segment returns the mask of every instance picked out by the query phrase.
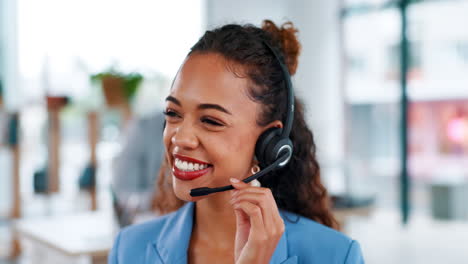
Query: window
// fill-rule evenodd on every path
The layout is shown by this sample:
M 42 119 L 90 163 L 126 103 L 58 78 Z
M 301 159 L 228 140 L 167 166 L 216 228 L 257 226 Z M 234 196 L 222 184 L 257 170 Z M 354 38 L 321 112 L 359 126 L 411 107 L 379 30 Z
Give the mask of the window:
M 466 14 L 468 7 L 468 1 L 381 1 L 347 0 L 342 15 L 344 36 L 345 68 L 345 87 L 350 111 L 348 124 L 349 138 L 350 181 L 351 185 L 371 187 L 364 190 L 360 188 L 358 192 L 368 191 L 378 195 L 379 202 L 393 206 L 403 203 L 402 212 L 407 215 L 410 201 L 407 184 L 401 181 L 402 126 L 401 121 L 403 108 L 400 103 L 403 87 L 401 77 L 402 70 L 406 70 L 405 80 L 409 102 L 407 127 L 408 147 L 408 174 L 412 184 L 413 209 L 430 210 L 424 193 L 428 191 L 426 187 L 431 181 L 440 180 L 444 181 L 467 176 L 468 145 L 468 88 L 468 32 L 463 28 L 468 22 Z M 400 185 L 401 198 L 393 197 L 394 189 L 387 187 Z M 407 44 L 402 47 L 403 39 L 402 25 L 406 25 Z M 409 57 L 402 57 L 402 49 L 407 50 Z M 352 186 L 347 189 L 355 190 Z

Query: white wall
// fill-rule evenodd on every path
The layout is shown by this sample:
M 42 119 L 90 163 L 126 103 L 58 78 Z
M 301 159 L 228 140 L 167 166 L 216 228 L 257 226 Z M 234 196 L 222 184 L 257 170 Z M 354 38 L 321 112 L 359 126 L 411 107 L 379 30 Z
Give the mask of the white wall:
M 14 100 L 10 100 L 15 96 L 15 91 L 9 92 L 8 87 L 15 87 L 15 81 L 17 79 L 9 74 L 14 74 L 16 70 L 15 49 L 15 38 L 14 34 L 15 26 L 14 16 L 8 12 L 15 9 L 14 0 L 0 0 L 0 79 L 2 80 L 4 96 L 8 108 L 14 108 Z M 11 153 L 6 147 L 0 147 L 0 218 L 9 216 L 12 196 L 11 189 Z M 0 129 L 5 129 L 5 113 L 0 111 Z M 13 34 L 13 37 L 7 37 L 7 34 Z M 0 132 L 0 136 L 4 136 L 1 130 Z
M 0 80 L 2 80 L 3 72 L 3 66 L 4 68 L 3 61 L 3 47 L 4 43 L 3 43 L 5 38 L 4 31 L 4 23 L 3 19 L 4 15 L 4 0 L 0 0 Z
M 289 1 L 287 12 L 300 31 L 300 40 L 303 47 L 295 80 L 296 93 L 305 101 L 307 109 L 307 120 L 313 131 L 317 141 L 318 154 L 329 189 L 334 192 L 338 192 L 344 189 L 344 181 L 342 168 L 344 156 L 344 104 L 341 83 L 341 61 L 339 44 L 339 0 L 322 1 L 318 0 L 310 1 Z
M 208 29 L 224 24 L 231 23 L 251 23 L 257 25 L 259 25 L 263 19 L 269 19 L 275 22 L 282 22 L 286 15 L 285 10 L 286 1 L 282 0 L 258 0 L 254 1 L 248 0 L 239 0 L 235 1 L 223 0 L 206 0 L 206 14 L 207 16 L 206 21 Z
M 18 70 L 17 41 L 17 33 L 16 0 L 0 0 L 0 28 L 1 26 L 0 35 L 0 39 L 2 51 L 2 56 L 0 58 L 0 69 L 3 82 L 5 104 L 8 109 L 16 109 L 19 103 L 18 80 L 17 74 Z
M 331 191 L 340 191 L 344 188 L 343 183 L 342 170 L 338 167 L 342 162 L 344 154 L 343 98 L 340 86 L 341 68 L 339 46 L 339 0 L 307 0 L 285 1 L 276 0 L 272 1 L 263 0 L 257 1 L 243 0 L 239 1 L 217 0 L 207 0 L 207 22 L 208 28 L 228 22 L 247 22 L 259 25 L 264 18 L 272 19 L 276 23 L 281 23 L 290 20 L 299 28 L 299 39 L 303 47 L 299 63 L 298 71 L 293 78 L 296 94 L 306 103 L 307 115 L 307 120 L 315 135 L 318 148 L 319 157 L 328 186 Z

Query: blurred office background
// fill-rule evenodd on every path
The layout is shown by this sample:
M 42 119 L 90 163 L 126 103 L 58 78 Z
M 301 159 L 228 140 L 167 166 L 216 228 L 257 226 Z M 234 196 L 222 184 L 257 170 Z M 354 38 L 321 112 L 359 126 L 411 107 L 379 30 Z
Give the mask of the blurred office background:
M 468 263 L 468 96 L 468 1 L 444 0 L 299 0 L 295 1 L 269 0 L 246 1 L 206 0 L 175 1 L 125 0 L 114 1 L 0 0 L 0 263 L 103 263 L 119 225 L 114 214 L 115 198 L 110 188 L 113 160 L 122 148 L 128 132 L 128 121 L 146 117 L 160 110 L 172 80 L 189 49 L 206 30 L 228 22 L 260 24 L 263 19 L 271 19 L 278 24 L 291 20 L 300 31 L 299 37 L 303 47 L 297 74 L 293 77 L 296 93 L 306 104 L 309 124 L 315 133 L 324 180 L 335 201 L 334 211 L 343 224 L 343 231 L 361 243 L 367 263 Z M 98 82 L 91 81 L 91 75 L 110 72 L 138 76 L 144 78 L 130 104 L 112 104 Z

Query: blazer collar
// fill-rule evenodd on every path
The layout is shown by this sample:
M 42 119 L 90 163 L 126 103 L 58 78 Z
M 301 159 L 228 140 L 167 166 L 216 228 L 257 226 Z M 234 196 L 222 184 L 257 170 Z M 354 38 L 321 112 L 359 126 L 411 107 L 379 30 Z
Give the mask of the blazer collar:
M 151 260 L 152 262 L 147 261 L 147 263 L 154 263 L 155 258 L 154 254 L 158 254 L 164 263 L 187 263 L 187 256 L 190 239 L 192 231 L 195 202 L 189 202 L 182 207 L 173 214 L 168 216 L 161 231 L 156 239 L 148 245 L 147 254 L 147 260 Z M 284 232 L 271 259 L 270 263 L 275 264 L 292 264 L 297 263 L 297 258 L 296 256 L 289 258 L 288 257 L 287 228 Z M 284 212 L 280 211 L 280 215 L 284 218 Z

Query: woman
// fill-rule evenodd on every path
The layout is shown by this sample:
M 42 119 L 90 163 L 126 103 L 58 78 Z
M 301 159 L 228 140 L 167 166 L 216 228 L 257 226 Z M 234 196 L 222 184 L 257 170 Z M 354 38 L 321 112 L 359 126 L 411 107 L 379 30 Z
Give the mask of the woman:
M 166 99 L 164 140 L 166 155 L 158 182 L 158 194 L 154 203 L 156 209 L 162 213 L 174 212 L 152 221 L 127 228 L 119 233 L 109 259 L 109 263 L 283 263 L 363 263 L 359 244 L 336 231 L 337 224 L 330 211 L 327 192 L 321 182 L 312 133 L 306 125 L 302 104 L 295 98 L 295 109 L 290 137 L 294 149 L 291 159 L 286 166 L 259 178 L 260 184 L 248 184 L 241 181 L 260 170 L 254 154 L 257 140 L 264 131 L 274 127 L 282 128 L 287 112 L 287 91 L 279 62 L 267 45 L 276 50 L 290 74 L 294 74 L 297 68 L 300 45 L 296 37 L 296 30 L 290 21 L 279 28 L 271 21 L 265 19 L 261 29 L 251 25 L 245 26 L 230 24 L 205 33 L 192 48 L 176 76 L 169 95 Z M 233 184 L 233 190 L 196 197 L 190 195 L 190 190 L 201 187 L 217 187 Z

